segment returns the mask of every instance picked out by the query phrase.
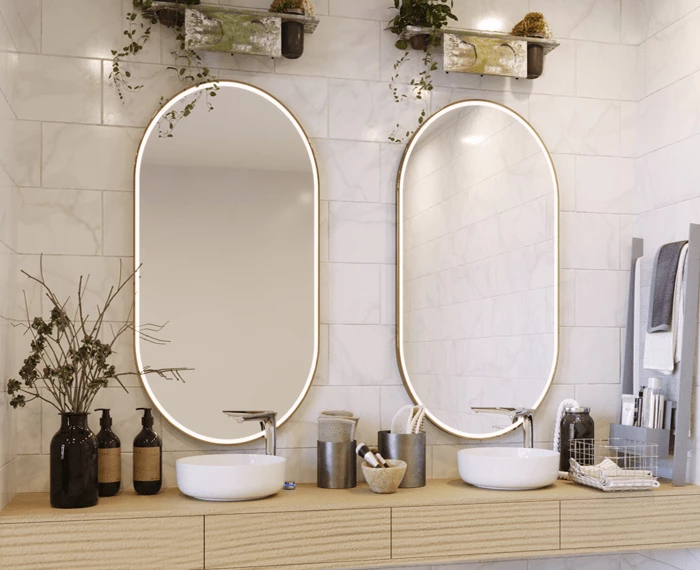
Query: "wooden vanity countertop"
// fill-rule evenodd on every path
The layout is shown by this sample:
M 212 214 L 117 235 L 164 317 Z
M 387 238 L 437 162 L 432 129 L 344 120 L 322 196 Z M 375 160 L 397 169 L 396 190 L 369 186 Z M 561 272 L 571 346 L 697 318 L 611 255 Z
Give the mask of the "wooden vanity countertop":
M 101 498 L 96 507 L 64 510 L 50 508 L 48 493 L 29 493 L 17 495 L 0 513 L 0 524 L 166 517 L 197 516 L 343 510 L 499 503 L 515 503 L 535 501 L 570 501 L 671 496 L 700 495 L 700 486 L 673 487 L 669 482 L 663 482 L 660 488 L 651 491 L 603 492 L 566 481 L 559 481 L 546 488 L 528 491 L 501 491 L 480 489 L 466 484 L 458 479 L 445 480 L 429 480 L 424 488 L 400 489 L 394 494 L 383 495 L 372 493 L 364 483 L 355 488 L 339 490 L 322 489 L 313 484 L 298 484 L 296 490 L 283 490 L 274 496 L 259 500 L 239 502 L 211 502 L 196 500 L 183 495 L 177 488 L 166 489 L 157 495 L 140 496 L 131 491 L 126 491 L 115 497 Z

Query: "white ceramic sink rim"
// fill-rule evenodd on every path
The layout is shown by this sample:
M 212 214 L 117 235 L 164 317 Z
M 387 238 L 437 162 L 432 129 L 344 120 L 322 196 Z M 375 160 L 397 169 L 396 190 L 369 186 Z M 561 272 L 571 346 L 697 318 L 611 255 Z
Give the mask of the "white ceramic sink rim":
M 460 476 L 464 482 L 483 488 L 505 490 L 524 490 L 540 488 L 550 485 L 558 479 L 559 453 L 551 450 L 531 448 L 493 447 L 463 449 L 458 452 L 458 465 Z
M 526 460 L 539 457 L 552 457 L 555 453 L 558 457 L 559 453 L 550 450 L 535 448 L 513 448 L 486 447 L 482 448 L 477 448 L 461 450 L 459 453 L 465 452 L 471 455 L 489 457 L 496 459 L 500 458 L 507 459 L 521 459 Z
M 275 494 L 283 488 L 286 470 L 286 457 L 251 454 L 237 454 L 229 453 L 192 456 L 176 460 L 176 471 L 178 488 L 185 494 L 197 499 L 215 501 L 239 501 L 259 499 Z
M 176 460 L 176 462 L 185 465 L 209 467 L 221 466 L 234 468 L 239 467 L 246 467 L 265 466 L 278 463 L 285 463 L 286 459 L 282 457 L 276 456 L 252 454 L 212 454 L 187 457 Z

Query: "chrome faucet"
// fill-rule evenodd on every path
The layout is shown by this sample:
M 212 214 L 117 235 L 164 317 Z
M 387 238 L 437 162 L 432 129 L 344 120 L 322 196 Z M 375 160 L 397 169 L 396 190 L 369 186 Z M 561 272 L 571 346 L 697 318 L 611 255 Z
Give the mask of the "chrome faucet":
M 534 410 L 525 408 L 490 407 L 472 407 L 471 409 L 477 413 L 490 413 L 508 415 L 513 423 L 515 423 L 522 418 L 523 436 L 523 444 L 525 448 L 534 448 L 533 425 L 533 416 Z
M 272 411 L 224 411 L 223 413 L 231 417 L 236 418 L 239 423 L 243 423 L 245 421 L 260 420 L 261 429 L 265 432 L 266 448 L 266 455 L 276 455 L 276 419 L 277 413 Z

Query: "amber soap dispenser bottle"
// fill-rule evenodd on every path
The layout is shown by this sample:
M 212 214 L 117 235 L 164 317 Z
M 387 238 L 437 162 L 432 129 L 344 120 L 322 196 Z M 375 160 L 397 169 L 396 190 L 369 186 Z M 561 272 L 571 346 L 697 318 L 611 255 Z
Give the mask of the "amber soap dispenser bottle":
M 121 484 L 121 444 L 119 439 L 111 429 L 113 421 L 110 415 L 110 409 L 99 408 L 94 411 L 103 413 L 100 422 L 101 431 L 96 436 L 98 447 L 98 493 L 99 497 L 110 497 L 115 495 L 119 492 Z
M 154 420 L 151 408 L 137 408 L 137 410 L 143 410 L 142 429 L 133 441 L 133 482 L 135 493 L 142 495 L 151 495 L 159 492 L 162 485 L 162 439 L 153 429 Z

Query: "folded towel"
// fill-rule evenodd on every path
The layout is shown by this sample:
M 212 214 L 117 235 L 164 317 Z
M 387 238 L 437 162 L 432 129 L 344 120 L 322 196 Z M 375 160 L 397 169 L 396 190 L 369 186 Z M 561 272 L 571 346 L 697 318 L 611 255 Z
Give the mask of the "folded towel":
M 620 468 L 610 459 L 603 460 L 600 464 L 593 466 L 582 466 L 575 460 L 571 458 L 571 478 L 578 483 L 606 491 L 633 490 L 646 490 L 656 488 L 661 485 L 650 471 L 625 470 Z
M 681 251 L 687 245 L 688 241 L 680 241 L 662 245 L 656 254 L 652 271 L 648 322 L 647 323 L 647 332 L 651 333 L 670 330 L 672 325 L 672 317 L 676 276 L 678 270 Z
M 670 330 L 650 333 L 646 331 L 643 364 L 645 369 L 654 370 L 670 376 L 675 370 L 675 363 L 680 360 L 680 348 L 682 340 L 683 315 L 684 311 L 684 291 L 685 269 L 688 247 L 687 242 L 681 249 L 676 271 L 674 277 L 674 286 L 671 325 Z

